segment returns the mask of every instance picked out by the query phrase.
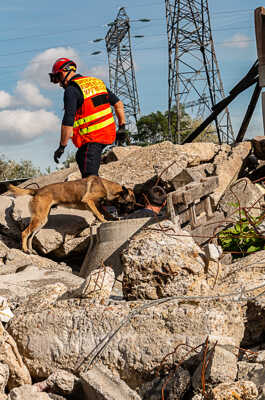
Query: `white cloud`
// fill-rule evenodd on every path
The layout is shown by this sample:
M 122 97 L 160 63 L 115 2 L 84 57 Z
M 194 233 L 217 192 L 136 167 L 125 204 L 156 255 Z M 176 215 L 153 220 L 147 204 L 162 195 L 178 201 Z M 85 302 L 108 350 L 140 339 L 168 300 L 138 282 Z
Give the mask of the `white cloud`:
M 237 33 L 231 37 L 231 39 L 224 41 L 223 44 L 224 47 L 239 48 L 245 48 L 249 47 L 250 43 L 250 38 L 243 34 Z
M 15 95 L 16 103 L 19 104 L 26 104 L 34 108 L 47 107 L 51 106 L 51 101 L 47 98 L 44 97 L 40 92 L 39 88 L 30 82 L 24 81 L 18 81 L 17 84 L 15 91 Z
M 53 103 L 49 99 L 44 97 L 40 92 L 39 88 L 33 84 L 29 82 L 25 81 L 18 81 L 16 87 L 14 91 L 14 95 L 10 95 L 8 92 L 0 91 L 0 109 L 15 108 L 20 106 L 32 108 L 36 108 L 49 107 Z
M 6 108 L 10 106 L 12 102 L 12 96 L 6 92 L 4 91 L 0 91 L 0 109 L 2 108 Z
M 109 78 L 109 71 L 107 66 L 105 65 L 97 65 L 99 66 L 95 66 L 88 70 L 90 71 L 88 72 L 90 76 L 94 76 L 105 81 Z
M 8 110 L 0 111 L 0 118 L 1 122 L 0 127 L 0 145 L 15 145 L 31 141 L 36 138 L 53 131 L 58 132 L 60 123 L 58 117 L 52 113 L 42 109 L 35 111 L 31 111 L 20 109 L 15 110 Z
M 51 72 L 52 66 L 57 58 L 64 57 L 72 59 L 77 63 L 78 71 L 86 75 L 88 71 L 87 66 L 82 63 L 76 51 L 70 47 L 50 48 L 33 58 L 23 73 L 23 80 L 18 81 L 12 94 L 0 90 L 0 145 L 18 145 L 30 142 L 39 137 L 45 137 L 52 132 L 56 133 L 56 139 L 58 142 L 58 132 L 60 132 L 60 126 L 61 120 L 53 113 L 45 110 L 52 105 L 51 100 L 42 94 L 40 89 L 58 89 L 58 86 L 50 83 L 48 73 Z M 98 77 L 104 80 L 108 78 L 108 70 L 107 66 L 100 65 L 90 69 L 89 73 Z
M 76 62 L 79 67 L 80 65 L 80 60 L 78 55 L 74 49 L 70 47 L 60 47 L 49 49 L 39 54 L 31 60 L 31 62 L 24 72 L 24 78 L 39 85 L 41 87 L 46 89 L 50 89 L 57 86 L 51 84 L 49 78 L 48 73 L 51 72 L 53 63 L 59 58 L 63 57 L 71 59 Z

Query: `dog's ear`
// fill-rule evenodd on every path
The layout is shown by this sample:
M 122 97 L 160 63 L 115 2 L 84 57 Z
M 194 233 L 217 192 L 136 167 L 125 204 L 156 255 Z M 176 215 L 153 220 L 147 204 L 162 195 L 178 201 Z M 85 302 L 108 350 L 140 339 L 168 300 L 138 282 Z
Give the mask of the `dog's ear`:
M 129 189 L 123 186 L 122 185 L 123 190 L 121 194 L 121 196 L 126 202 L 130 203 L 134 203 L 136 202 L 134 193 L 132 189 Z
M 129 192 L 129 190 L 123 185 L 122 184 L 122 189 L 124 194 L 128 194 Z
M 119 192 L 119 196 L 121 200 L 122 199 L 126 201 L 127 201 L 128 193 L 129 195 L 129 190 L 124 186 L 120 187 L 122 188 L 122 191 Z

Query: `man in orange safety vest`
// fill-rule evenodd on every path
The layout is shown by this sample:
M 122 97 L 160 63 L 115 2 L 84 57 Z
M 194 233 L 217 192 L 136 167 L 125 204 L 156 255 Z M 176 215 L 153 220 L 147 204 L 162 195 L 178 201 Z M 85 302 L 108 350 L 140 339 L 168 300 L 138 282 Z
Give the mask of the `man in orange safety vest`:
M 90 175 L 98 175 L 102 151 L 108 145 L 113 143 L 116 139 L 118 144 L 123 143 L 127 137 L 127 132 L 125 129 L 125 116 L 123 103 L 119 98 L 106 87 L 103 81 L 98 78 L 76 74 L 77 67 L 75 62 L 66 58 L 59 58 L 54 62 L 50 76 L 50 81 L 55 84 L 59 84 L 64 90 L 64 114 L 61 127 L 60 145 L 54 154 L 54 159 L 57 164 L 70 138 L 78 149 L 76 155 L 76 160 L 83 179 Z M 112 112 L 111 106 L 113 106 L 117 117 L 119 126 L 116 138 L 116 126 Z

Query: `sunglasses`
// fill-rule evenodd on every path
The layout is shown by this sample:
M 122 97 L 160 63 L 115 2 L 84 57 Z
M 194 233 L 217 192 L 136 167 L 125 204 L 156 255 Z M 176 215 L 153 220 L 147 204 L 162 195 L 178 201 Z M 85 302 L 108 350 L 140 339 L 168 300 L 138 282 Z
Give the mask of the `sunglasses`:
M 60 73 L 52 74 L 54 73 L 49 73 L 50 81 L 52 83 L 56 84 L 60 82 Z

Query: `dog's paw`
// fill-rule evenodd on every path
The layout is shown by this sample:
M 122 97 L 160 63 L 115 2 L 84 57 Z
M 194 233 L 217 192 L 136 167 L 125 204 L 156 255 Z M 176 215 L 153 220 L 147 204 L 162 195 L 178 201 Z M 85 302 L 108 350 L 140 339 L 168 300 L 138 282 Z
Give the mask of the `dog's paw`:
M 38 255 L 37 251 L 33 249 L 31 249 L 30 252 L 30 254 L 37 255 Z
M 22 251 L 26 254 L 30 255 L 31 253 L 29 249 L 22 249 Z

